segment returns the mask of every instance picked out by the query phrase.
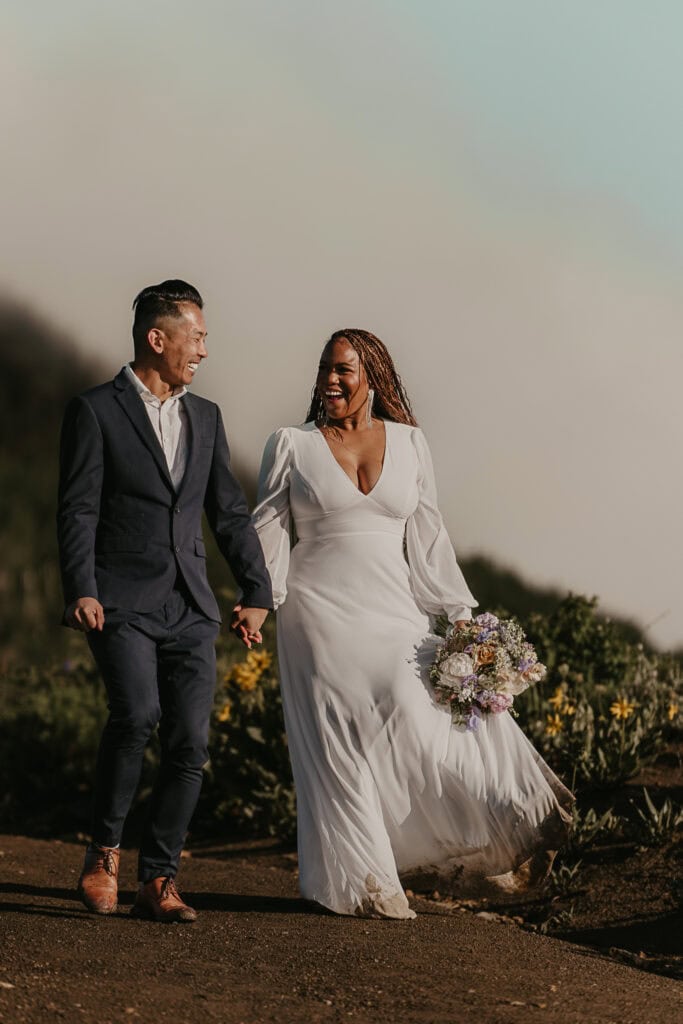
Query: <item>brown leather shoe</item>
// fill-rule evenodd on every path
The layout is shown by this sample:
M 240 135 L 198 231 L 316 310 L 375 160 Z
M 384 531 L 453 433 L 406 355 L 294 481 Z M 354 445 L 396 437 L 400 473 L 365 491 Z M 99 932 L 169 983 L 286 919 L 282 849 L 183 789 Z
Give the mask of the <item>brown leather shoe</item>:
M 95 844 L 91 844 L 87 847 L 83 869 L 78 885 L 79 896 L 88 909 L 99 914 L 110 914 L 117 910 L 118 888 L 118 877 L 120 852 L 118 848 L 101 847 Z
M 195 921 L 198 915 L 195 910 L 184 903 L 177 890 L 174 879 L 170 877 L 158 877 L 145 884 L 138 892 L 134 905 L 131 910 L 132 916 L 163 922 L 173 922 L 190 923 Z

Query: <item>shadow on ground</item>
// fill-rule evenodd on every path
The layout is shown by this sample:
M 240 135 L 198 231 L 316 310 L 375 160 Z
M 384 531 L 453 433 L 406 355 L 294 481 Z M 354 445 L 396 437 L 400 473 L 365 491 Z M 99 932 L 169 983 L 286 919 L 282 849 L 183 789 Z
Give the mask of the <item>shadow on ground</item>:
M 683 911 L 679 910 L 668 915 L 645 920 L 638 920 L 621 923 L 617 922 L 607 927 L 566 931 L 556 935 L 566 941 L 598 949 L 621 961 L 652 972 L 683 980 Z

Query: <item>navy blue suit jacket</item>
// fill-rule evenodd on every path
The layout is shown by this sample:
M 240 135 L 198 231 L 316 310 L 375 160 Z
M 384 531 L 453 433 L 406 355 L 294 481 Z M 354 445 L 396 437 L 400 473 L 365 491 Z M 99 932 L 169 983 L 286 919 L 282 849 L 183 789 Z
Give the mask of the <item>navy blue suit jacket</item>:
M 100 385 L 71 400 L 66 410 L 61 437 L 58 530 L 61 572 L 66 606 L 81 597 L 96 597 L 104 607 L 143 612 L 158 610 L 169 596 L 179 571 L 199 609 L 209 618 L 220 622 L 220 613 L 206 576 L 206 556 L 201 526 L 202 509 L 243 594 L 243 605 L 272 609 L 272 590 L 259 539 L 254 529 L 244 495 L 230 468 L 229 450 L 218 405 L 188 392 L 181 400 L 187 413 L 189 450 L 185 475 L 177 490 L 172 483 L 165 458 L 142 401 L 124 370 L 113 381 Z

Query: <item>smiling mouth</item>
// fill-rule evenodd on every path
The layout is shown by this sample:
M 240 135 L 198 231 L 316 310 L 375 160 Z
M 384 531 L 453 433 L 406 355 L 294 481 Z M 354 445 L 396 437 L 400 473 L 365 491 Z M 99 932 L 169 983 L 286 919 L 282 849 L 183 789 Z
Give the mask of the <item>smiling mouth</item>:
M 197 369 L 198 369 L 199 363 L 188 363 L 188 367 L 190 371 L 194 374 Z
M 342 399 L 343 395 L 341 391 L 331 390 L 324 393 L 324 398 L 328 401 L 337 401 Z

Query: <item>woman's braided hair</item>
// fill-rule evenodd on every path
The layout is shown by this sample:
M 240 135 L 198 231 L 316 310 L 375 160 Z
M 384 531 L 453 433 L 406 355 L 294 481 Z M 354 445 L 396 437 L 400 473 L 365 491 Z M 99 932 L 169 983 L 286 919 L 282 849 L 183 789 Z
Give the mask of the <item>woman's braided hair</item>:
M 346 339 L 356 352 L 365 371 L 369 387 L 374 390 L 373 413 L 382 419 L 417 426 L 406 392 L 389 353 L 382 341 L 372 333 L 358 329 L 346 329 L 337 331 L 332 334 L 325 347 L 341 339 Z M 306 422 L 325 423 L 326 415 L 322 399 L 314 386 L 309 409 L 306 416 Z

